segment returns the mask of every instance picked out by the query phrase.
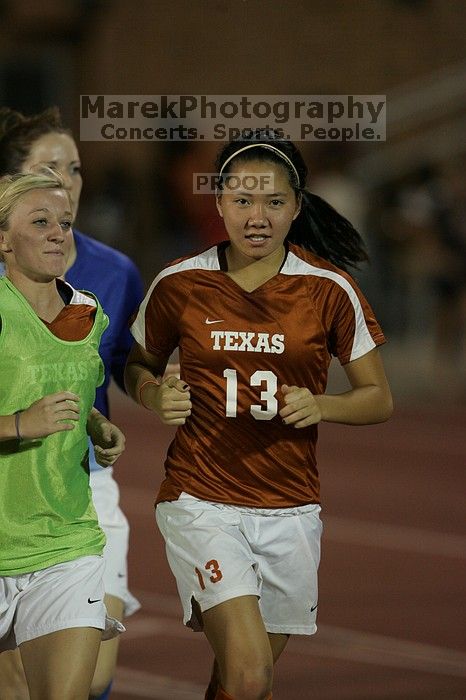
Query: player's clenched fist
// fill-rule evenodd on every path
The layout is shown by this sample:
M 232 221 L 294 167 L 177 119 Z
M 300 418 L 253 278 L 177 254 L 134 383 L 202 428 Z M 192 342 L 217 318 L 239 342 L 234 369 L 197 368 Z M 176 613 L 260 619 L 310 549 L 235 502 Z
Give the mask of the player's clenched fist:
M 150 382 L 144 388 L 144 395 L 143 402 L 146 407 L 156 412 L 162 422 L 168 425 L 183 425 L 191 413 L 192 406 L 190 398 L 190 388 L 184 381 L 175 376 L 171 375 L 160 382 Z
M 282 385 L 282 390 L 285 406 L 278 412 L 286 425 L 292 425 L 296 428 L 303 428 L 320 422 L 322 417 L 321 411 L 315 398 L 311 392 L 306 388 L 294 386 Z

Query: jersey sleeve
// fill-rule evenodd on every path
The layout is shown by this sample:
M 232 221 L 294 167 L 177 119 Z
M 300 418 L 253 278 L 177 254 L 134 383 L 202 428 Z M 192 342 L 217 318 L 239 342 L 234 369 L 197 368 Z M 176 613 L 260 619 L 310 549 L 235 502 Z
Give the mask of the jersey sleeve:
M 189 285 L 182 274 L 170 274 L 164 275 L 163 271 L 152 283 L 140 307 L 135 320 L 131 327 L 131 332 L 134 338 L 145 350 L 154 355 L 168 357 L 179 344 L 179 321 L 183 314 L 189 295 Z
M 328 298 L 327 306 L 329 335 L 329 350 L 331 354 L 337 357 L 342 365 L 362 357 L 370 351 L 385 342 L 385 338 L 372 309 L 353 279 L 349 275 L 341 276 L 338 284 L 334 283 Z

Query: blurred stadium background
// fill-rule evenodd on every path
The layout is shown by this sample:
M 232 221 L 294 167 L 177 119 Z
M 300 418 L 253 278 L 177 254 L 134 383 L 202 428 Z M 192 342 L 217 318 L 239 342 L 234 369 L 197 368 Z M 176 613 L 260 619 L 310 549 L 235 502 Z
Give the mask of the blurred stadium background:
M 459 630 L 460 591 L 464 589 L 464 499 L 464 419 L 466 415 L 466 49 L 464 38 L 465 0 L 292 0 L 238 0 L 232 3 L 209 0 L 0 0 L 0 103 L 30 114 L 56 103 L 77 138 L 83 164 L 84 185 L 78 228 L 128 253 L 139 266 L 148 285 L 163 262 L 213 242 L 219 234 L 212 197 L 192 195 L 192 171 L 211 171 L 219 143 L 79 142 L 79 94 L 161 95 L 166 94 L 387 95 L 387 140 L 383 143 L 302 143 L 310 170 L 310 189 L 322 195 L 362 230 L 373 262 L 357 276 L 390 340 L 383 352 L 398 408 L 394 426 L 371 433 L 366 453 L 359 456 L 369 479 L 371 454 L 381 449 L 385 457 L 374 465 L 387 477 L 397 459 L 396 480 L 402 467 L 419 477 L 415 483 L 403 482 L 403 499 L 393 487 L 391 506 L 401 503 L 406 526 L 425 527 L 439 538 L 431 553 L 439 553 L 443 536 L 452 565 L 436 594 L 448 597 L 451 636 L 442 641 L 458 651 L 456 680 L 466 678 L 466 649 Z M 131 677 L 129 641 L 122 645 L 124 666 L 115 697 L 201 698 L 202 678 L 181 673 L 179 683 L 161 689 L 143 673 L 163 673 L 155 656 L 145 665 L 130 657 L 141 675 Z M 364 698 L 464 698 L 466 687 L 433 685 L 431 691 L 381 682 L 378 690 L 329 688 L 321 671 L 322 686 L 319 692 L 282 690 L 278 700 Z M 146 488 L 150 500 L 160 476 L 142 474 L 137 494 L 130 474 L 132 462 L 150 458 L 133 438 L 122 474 L 122 496 L 136 537 L 146 538 L 150 522 L 139 523 L 139 497 Z M 324 487 L 333 511 L 333 532 L 345 530 L 344 505 L 338 496 L 338 448 L 324 455 L 324 465 L 335 470 L 327 476 L 322 468 Z M 117 418 L 136 430 L 146 419 L 129 402 L 115 395 Z M 174 590 L 164 563 L 159 574 L 167 580 L 153 595 L 144 594 L 149 610 L 159 610 Z M 434 493 L 442 513 L 453 518 L 448 524 L 430 510 L 424 519 L 417 495 L 422 487 Z M 373 491 L 356 503 L 367 520 L 376 519 L 377 507 L 367 509 L 367 501 L 384 503 L 375 478 Z M 374 596 L 372 621 L 381 614 L 379 632 L 384 632 L 383 603 L 366 582 Z M 142 565 L 132 553 L 138 588 L 147 588 Z M 323 435 L 344 451 L 341 435 L 324 427 Z M 346 683 L 360 671 L 349 660 L 343 676 Z M 422 641 L 434 645 L 439 639 L 429 637 L 427 621 Z M 412 626 L 396 636 L 416 640 Z M 441 556 L 429 562 L 429 572 L 444 563 Z M 326 579 L 333 556 L 331 547 L 322 577 Z M 170 436 L 161 429 L 158 442 L 163 448 Z M 361 639 L 344 639 L 340 646 L 362 644 Z M 410 520 L 414 501 L 418 520 Z M 406 449 L 402 458 L 396 448 L 402 443 Z M 331 382 L 341 381 L 337 369 Z

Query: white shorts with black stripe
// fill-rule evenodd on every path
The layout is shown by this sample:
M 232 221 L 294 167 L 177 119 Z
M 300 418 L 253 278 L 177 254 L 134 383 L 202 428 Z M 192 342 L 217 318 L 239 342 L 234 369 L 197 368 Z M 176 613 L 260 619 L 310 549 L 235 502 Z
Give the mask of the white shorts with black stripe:
M 126 629 L 118 621 L 108 615 L 103 601 L 104 595 L 103 577 L 104 563 L 102 556 L 91 555 L 82 557 L 72 561 L 62 563 L 34 572 L 0 578 L 0 651 L 13 649 L 22 643 L 57 631 L 80 627 L 91 627 L 103 630 L 102 639 L 110 639 Z
M 177 501 L 158 503 L 156 510 L 157 523 L 165 540 L 168 562 L 175 577 L 184 612 L 184 623 L 197 631 L 202 630 L 202 621 L 197 618 L 192 602 L 197 601 L 202 612 L 229 599 L 245 595 L 257 595 L 266 630 L 272 633 L 311 635 L 317 631 L 316 623 L 318 592 L 317 573 L 320 557 L 320 545 L 322 525 L 319 515 L 321 508 L 316 504 L 280 509 L 249 508 L 202 501 L 183 492 Z

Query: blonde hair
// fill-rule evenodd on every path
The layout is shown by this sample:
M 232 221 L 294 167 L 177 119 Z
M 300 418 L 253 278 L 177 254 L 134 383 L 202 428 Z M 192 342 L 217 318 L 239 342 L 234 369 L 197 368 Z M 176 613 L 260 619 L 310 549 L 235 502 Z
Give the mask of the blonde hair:
M 39 189 L 61 189 L 65 191 L 69 198 L 69 194 L 65 187 L 65 183 L 60 175 L 54 171 L 50 169 L 50 174 L 24 173 L 9 175 L 0 178 L 0 230 L 8 231 L 9 225 L 9 219 L 13 210 L 21 197 L 31 191 Z M 0 251 L 0 261 L 6 260 Z
M 33 190 L 40 189 L 62 189 L 66 191 L 65 184 L 61 176 L 50 169 L 50 174 L 24 173 L 20 173 L 6 176 L 0 179 L 0 230 L 7 230 L 9 225 L 9 218 L 17 203 L 22 196 Z

